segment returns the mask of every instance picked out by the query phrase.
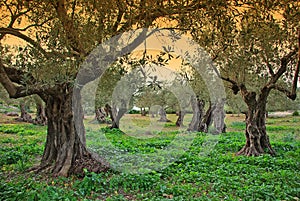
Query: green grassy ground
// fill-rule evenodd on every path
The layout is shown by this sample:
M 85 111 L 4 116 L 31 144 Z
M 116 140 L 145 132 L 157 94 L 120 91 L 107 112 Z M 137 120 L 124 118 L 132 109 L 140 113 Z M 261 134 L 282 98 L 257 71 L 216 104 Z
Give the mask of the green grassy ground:
M 97 152 L 105 155 L 115 169 L 103 174 L 88 173 L 83 179 L 73 176 L 69 178 L 53 178 L 48 175 L 36 175 L 25 170 L 38 163 L 42 153 L 45 140 L 46 128 L 27 124 L 9 124 L 7 119 L 0 124 L 0 200 L 273 200 L 300 200 L 300 117 L 269 118 L 267 122 L 267 129 L 273 147 L 278 154 L 274 157 L 267 155 L 256 157 L 238 157 L 233 154 L 244 145 L 244 123 L 242 118 L 228 116 L 226 120 L 228 127 L 228 132 L 219 136 L 214 136 L 201 133 L 192 134 L 180 131 L 172 123 L 160 124 L 159 130 L 148 133 L 141 132 L 150 125 L 149 118 L 142 118 L 138 116 L 128 116 L 123 119 L 132 118 L 133 123 L 126 133 L 115 130 L 110 130 L 96 124 L 91 123 L 91 119 L 86 119 L 87 137 L 87 143 L 90 148 Z M 174 122 L 175 116 L 168 117 Z M 173 146 L 177 149 L 168 149 Z M 136 171 L 140 174 L 132 174 Z

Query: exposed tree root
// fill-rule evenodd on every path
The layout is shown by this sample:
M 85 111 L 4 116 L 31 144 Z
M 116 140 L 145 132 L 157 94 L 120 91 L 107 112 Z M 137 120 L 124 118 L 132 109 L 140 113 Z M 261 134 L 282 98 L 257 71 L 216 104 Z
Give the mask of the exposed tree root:
M 265 154 L 265 152 L 263 151 L 257 151 L 259 150 L 263 150 L 262 148 L 258 149 L 253 146 L 248 147 L 250 146 L 245 145 L 240 151 L 235 154 L 238 156 L 242 155 L 249 156 L 259 156 L 263 154 Z M 268 146 L 267 149 L 269 150 L 266 152 L 273 156 L 275 156 L 276 153 L 275 152 L 271 147 L 272 146 Z
M 75 160 L 67 173 L 64 171 L 54 172 L 57 167 L 56 168 L 55 163 L 43 163 L 37 166 L 28 169 L 28 172 L 33 172 L 37 174 L 44 173 L 51 174 L 55 177 L 62 176 L 66 177 L 71 175 L 75 175 L 83 177 L 85 174 L 84 169 L 85 169 L 89 172 L 93 172 L 97 173 L 104 172 L 108 171 L 110 167 L 108 163 L 103 159 L 101 158 L 96 154 L 91 154 L 82 158 Z
M 265 141 L 266 139 L 266 143 L 264 144 L 266 144 L 266 148 L 267 148 L 269 153 L 271 154 L 269 155 L 275 156 L 276 154 L 276 153 L 271 146 L 269 139 L 269 136 L 266 136 Z
M 80 176 L 84 176 L 84 169 L 85 169 L 89 172 L 93 172 L 97 173 L 104 172 L 108 171 L 110 167 L 108 163 L 106 161 L 95 154 L 94 154 L 90 157 L 86 157 L 78 159 L 74 162 L 74 164 L 71 168 L 69 172 L 71 174 L 75 174 Z
M 41 164 L 37 166 L 31 167 L 33 168 L 28 169 L 28 172 L 33 172 L 37 174 L 42 172 L 46 172 L 50 173 L 53 167 L 51 166 L 54 166 L 48 163 L 46 164 Z
M 263 153 L 259 153 L 256 149 L 255 147 L 250 147 L 244 146 L 240 151 L 236 153 L 236 155 L 240 155 L 251 156 L 258 156 L 262 154 Z

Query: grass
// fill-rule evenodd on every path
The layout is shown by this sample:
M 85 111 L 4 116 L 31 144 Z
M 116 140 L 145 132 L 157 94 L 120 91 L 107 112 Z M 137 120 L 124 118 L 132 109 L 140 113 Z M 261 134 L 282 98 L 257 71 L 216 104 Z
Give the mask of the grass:
M 160 130 L 154 130 L 150 133 L 131 134 L 137 126 L 140 130 L 150 124 L 148 119 L 135 116 L 135 125 L 125 133 L 118 130 L 110 130 L 96 124 L 91 124 L 89 119 L 85 119 L 87 130 L 87 143 L 89 148 L 105 156 L 115 169 L 105 173 L 98 174 L 87 172 L 84 178 L 74 176 L 67 178 L 53 178 L 48 175 L 36 175 L 26 172 L 27 168 L 31 167 L 41 156 L 47 128 L 28 124 L 10 124 L 0 125 L 0 180 L 0 200 L 292 200 L 300 200 L 300 117 L 269 118 L 267 122 L 267 129 L 273 147 L 278 154 L 274 157 L 267 155 L 257 157 L 247 157 L 234 155 L 244 144 L 244 124 L 242 118 L 230 117 L 226 119 L 228 130 L 227 134 L 216 136 L 199 133 L 192 134 L 179 130 L 170 123 L 163 125 Z

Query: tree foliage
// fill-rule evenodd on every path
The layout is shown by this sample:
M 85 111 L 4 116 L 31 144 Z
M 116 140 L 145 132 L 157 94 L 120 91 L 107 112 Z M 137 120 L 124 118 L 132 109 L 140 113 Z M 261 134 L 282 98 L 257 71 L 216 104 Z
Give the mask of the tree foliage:
M 171 22 L 179 15 L 184 15 L 195 10 L 205 10 L 206 6 L 203 2 L 185 1 L 181 2 L 160 0 L 156 1 L 135 1 L 130 0 L 96 1 L 78 0 L 74 1 L 66 0 L 45 0 L 31 1 L 1 0 L 0 5 L 1 12 L 0 33 L 0 40 L 3 47 L 6 38 L 13 36 L 25 42 L 22 48 L 17 51 L 12 51 L 2 48 L 0 62 L 0 82 L 8 92 L 11 98 L 18 98 L 34 94 L 38 94 L 46 103 L 48 123 L 48 135 L 41 165 L 38 170 L 49 169 L 56 175 L 67 175 L 81 169 L 85 166 L 94 166 L 94 158 L 85 147 L 85 133 L 82 118 L 81 96 L 77 94 L 80 89 L 74 87 L 74 82 L 82 63 L 95 47 L 110 38 L 133 28 L 166 26 L 166 23 L 161 24 L 162 21 Z M 106 66 L 94 69 L 93 76 L 87 73 L 90 77 L 84 81 L 88 82 L 99 77 Z M 133 50 L 139 43 L 128 44 L 129 50 Z M 99 171 L 102 169 L 90 167 L 90 171 Z M 112 48 L 110 52 L 116 52 Z M 72 98 L 75 92 L 76 98 Z
M 266 131 L 265 121 L 266 107 L 269 95 L 272 90 L 276 90 L 283 93 L 290 99 L 295 100 L 299 71 L 299 65 L 300 61 L 299 57 L 300 35 L 299 21 L 300 17 L 299 6 L 299 2 L 289 0 L 281 1 L 271 1 L 220 1 L 218 5 L 223 4 L 217 11 L 213 5 L 210 9 L 213 12 L 220 14 L 213 19 L 205 13 L 195 11 L 190 13 L 187 18 L 180 21 L 179 26 L 191 31 L 192 37 L 208 51 L 211 55 L 221 73 L 219 75 L 227 84 L 234 94 L 240 94 L 247 107 L 246 120 L 246 144 L 238 154 L 251 155 L 260 155 L 267 150 L 272 154 L 276 154 L 271 147 Z
M 79 72 L 81 65 L 94 48 L 108 39 L 132 29 L 154 27 L 178 29 L 188 33 L 212 55 L 213 60 L 217 62 L 223 79 L 228 82 L 235 93 L 240 92 L 248 106 L 255 102 L 260 102 L 264 105 L 266 101 L 263 97 L 269 95 L 270 90 L 279 90 L 292 99 L 296 98 L 295 94 L 299 71 L 299 58 L 297 61 L 297 37 L 296 30 L 299 25 L 299 3 L 291 0 L 243 1 L 197 1 L 157 0 L 153 1 L 137 0 L 92 1 L 84 0 L 42 0 L 34 1 L 0 0 L 0 37 L 1 47 L 0 70 L 0 82 L 8 92 L 11 98 L 19 98 L 34 94 L 39 95 L 47 105 L 48 135 L 40 169 L 50 169 L 54 174 L 65 176 L 78 170 L 82 172 L 84 166 L 95 166 L 94 158 L 85 147 L 85 132 L 82 119 L 83 117 L 81 103 L 80 90 L 74 81 Z M 82 85 L 99 77 L 107 66 L 95 67 L 92 73 L 84 74 L 89 78 L 83 77 L 78 80 L 85 80 Z M 23 46 L 14 50 L 4 45 L 11 35 L 25 42 Z M 126 47 L 129 52 L 140 44 L 145 33 L 143 30 L 138 38 Z M 266 82 L 254 89 L 258 79 L 262 79 Z M 90 167 L 94 171 L 103 171 L 100 167 Z M 111 48 L 109 53 L 114 53 L 118 56 L 116 49 Z M 287 90 L 286 86 L 292 85 L 292 90 Z M 258 154 L 253 149 L 250 154 Z

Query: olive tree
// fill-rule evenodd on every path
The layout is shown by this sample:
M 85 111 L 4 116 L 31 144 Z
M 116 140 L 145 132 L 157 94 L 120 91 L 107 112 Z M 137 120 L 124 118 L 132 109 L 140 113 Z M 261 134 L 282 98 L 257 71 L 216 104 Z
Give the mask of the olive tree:
M 83 167 L 87 167 L 91 171 L 101 171 L 107 169 L 108 164 L 100 158 L 90 153 L 86 148 L 80 92 L 81 86 L 100 76 L 108 63 L 103 64 L 102 68 L 93 69 L 93 75 L 87 73 L 85 78 L 81 77 L 79 84 L 74 83 L 83 62 L 95 47 L 104 41 L 134 28 L 163 26 L 158 22 L 159 18 L 174 20 L 179 14 L 183 15 L 194 10 L 205 10 L 206 4 L 193 1 L 167 1 L 159 0 L 155 1 L 135 0 L 94 1 L 82 0 L 73 1 L 67 0 L 42 0 L 32 1 L 0 0 L 0 7 L 1 11 L 0 38 L 1 45 L 5 43 L 7 37 L 13 36 L 25 42 L 21 51 L 9 52 L 1 48 L 0 69 L 0 82 L 8 92 L 11 98 L 18 98 L 35 94 L 39 95 L 46 104 L 47 126 L 47 138 L 43 155 L 38 170 L 49 170 L 55 175 L 65 176 L 77 172 L 82 172 Z M 126 49 L 128 53 L 144 40 L 144 32 L 132 43 L 127 45 Z M 113 48 L 110 53 L 116 53 Z M 169 27 L 174 26 L 171 22 Z
M 214 6 L 210 9 L 220 14 L 215 18 L 206 17 L 203 13 L 193 12 L 182 22 L 182 26 L 187 26 L 191 28 L 191 34 L 211 55 L 221 73 L 219 75 L 227 84 L 232 90 L 233 94 L 239 94 L 247 106 L 245 135 L 246 139 L 245 146 L 236 154 L 240 155 L 255 156 L 268 152 L 274 156 L 275 152 L 272 148 L 266 130 L 266 111 L 269 94 L 273 89 L 283 93 L 290 99 L 295 100 L 299 71 L 299 48 L 300 38 L 299 21 L 300 17 L 299 6 L 299 2 L 288 0 L 280 1 L 282 0 L 269 1 L 237 1 L 219 2 L 225 5 L 222 9 L 215 10 Z

